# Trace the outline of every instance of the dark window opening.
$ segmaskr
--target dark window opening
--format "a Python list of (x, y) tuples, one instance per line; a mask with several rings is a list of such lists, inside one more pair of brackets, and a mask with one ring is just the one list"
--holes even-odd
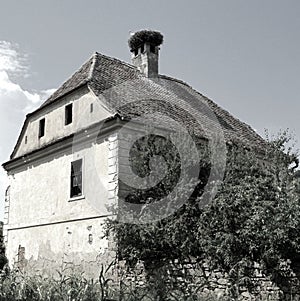
[(70, 104), (66, 106), (65, 109), (65, 125), (67, 125), (71, 123), (72, 123), (73, 108), (72, 104)]
[(155, 46), (154, 45), (150, 45), (150, 52), (155, 53)]
[(93, 107), (93, 103), (91, 103), (90, 106), (90, 113), (92, 113), (94, 108)]
[(45, 118), (44, 118), (40, 120), (39, 123), (39, 138), (43, 137), (45, 134)]
[(27, 144), (27, 140), (28, 140), (26, 135), (25, 138), (25, 144)]
[(92, 244), (93, 240), (93, 235), (91, 234), (89, 234), (88, 239), (89, 244)]
[(83, 195), (82, 194), (82, 159), (78, 160), (77, 160), (71, 163), (71, 183), (70, 196), (71, 198), (79, 196)]
[(141, 47), (141, 53), (144, 53), (144, 43)]
[(134, 50), (134, 53), (136, 57), (138, 54), (138, 48)]

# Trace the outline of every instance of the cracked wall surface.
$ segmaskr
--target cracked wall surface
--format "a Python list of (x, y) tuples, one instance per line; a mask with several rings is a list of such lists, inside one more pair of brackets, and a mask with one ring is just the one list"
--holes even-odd
[[(20, 264), (19, 248), (25, 248), (21, 263), (33, 270), (47, 271), (65, 268), (75, 268), (79, 270), (84, 270), (87, 275), (95, 277), (99, 271), (101, 262), (106, 264), (115, 258), (115, 247), (113, 242), (104, 237), (105, 230), (104, 225), (105, 219), (113, 215), (109, 208), (117, 201), (117, 135), (113, 134), (69, 150), (65, 152), (42, 158), (40, 162), (25, 165), (20, 169), (10, 174), (10, 189), (6, 199), (6, 223), (5, 227), (6, 253), (11, 266)], [(83, 158), (83, 196), (74, 199), (70, 199), (70, 174), (71, 162), (80, 158)]]

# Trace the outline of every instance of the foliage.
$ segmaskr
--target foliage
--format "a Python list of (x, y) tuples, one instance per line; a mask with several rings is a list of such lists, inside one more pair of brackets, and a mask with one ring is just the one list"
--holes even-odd
[[(190, 197), (189, 201), (180, 210), (169, 217), (158, 221), (156, 223), (140, 224), (127, 224), (119, 223), (118, 220), (107, 220), (107, 231), (114, 233), (119, 244), (119, 257), (125, 259), (129, 265), (133, 265), (140, 260), (151, 263), (153, 259), (167, 260), (172, 259), (185, 258), (191, 255), (199, 257), (201, 254), (199, 246), (195, 248), (196, 243), (194, 239), (196, 234), (194, 226), (198, 221), (201, 211), (197, 205), (196, 198), (207, 182), (207, 176), (210, 168), (208, 160), (209, 156), (209, 149), (204, 145), (200, 149), (202, 160), (193, 163), (193, 156), (186, 156), (189, 165), (188, 170), (194, 164), (200, 164), (200, 171), (198, 180), (192, 179), (188, 184), (181, 187), (181, 191), (176, 195), (178, 199), (183, 196), (187, 195), (195, 188), (194, 192)], [(130, 151), (130, 160), (132, 163), (132, 170), (142, 178), (149, 174), (151, 158), (156, 156), (160, 156), (164, 159), (167, 172), (159, 164), (155, 164), (157, 174), (162, 173), (165, 175), (157, 185), (148, 189), (131, 189), (126, 186), (126, 188), (120, 180), (120, 191), (123, 187), (128, 194), (123, 198), (127, 201), (122, 205), (118, 204), (117, 211), (119, 215), (132, 214), (126, 207), (126, 202), (130, 203), (140, 203), (145, 204), (144, 209), (147, 208), (148, 202), (155, 202), (168, 195), (182, 175), (181, 170), (182, 158), (173, 144), (167, 139), (158, 136), (148, 135), (147, 139), (139, 139), (139, 145), (134, 144)], [(172, 204), (173, 199), (166, 199), (165, 203)], [(184, 147), (185, 143), (185, 139), (182, 139), (180, 148)], [(184, 149), (188, 153), (189, 149)], [(190, 177), (187, 173), (186, 177)]]
[[(0, 282), (0, 301), (86, 301), (155, 301), (157, 300), (151, 291), (147, 288), (133, 288), (129, 286), (121, 288), (113, 286), (112, 282), (106, 281), (105, 272), (102, 268), (100, 274), (98, 281), (91, 279), (86, 279), (83, 274), (74, 274), (68, 275), (63, 273), (59, 273), (59, 277), (49, 277), (43, 276), (37, 273), (34, 276), (15, 270), (7, 275), (1, 275)], [(170, 301), (207, 301), (214, 300), (225, 301), (228, 299), (222, 299), (213, 293), (209, 293), (202, 295), (195, 295), (185, 296), (179, 291), (169, 293), (168, 297)]]
[[(289, 138), (284, 131), (278, 138), (269, 141), (269, 148), (259, 156), (254, 152), (241, 146), (233, 145), (229, 146), (226, 174), (216, 197), (204, 208), (198, 207), (210, 168), (206, 155), (200, 164), (199, 182), (194, 193), (182, 208), (169, 217), (154, 223), (129, 225), (111, 221), (107, 222), (108, 232), (112, 231), (118, 240), (120, 255), (133, 270), (137, 261), (143, 261), (147, 274), (147, 283), (141, 287), (126, 285), (116, 286), (107, 276), (107, 269), (101, 267), (98, 280), (88, 279), (82, 274), (70, 275), (59, 273), (59, 277), (46, 277), (37, 273), (33, 276), (17, 271), (4, 271), (0, 278), (0, 301), (24, 300), (40, 301), (49, 300), (53, 301), (64, 300), (68, 301), (119, 300), (129, 301), (180, 300), (192, 301), (217, 300), (223, 301), (235, 299), (240, 295), (242, 286), (252, 291), (257, 285), (254, 278), (256, 264), (259, 263), (264, 275), (271, 278), (283, 291), (292, 291), (294, 282), (300, 278), (300, 214), (298, 188), (294, 176), (298, 162), (297, 157), (290, 148), (284, 148), (289, 142)], [(203, 258), (209, 259), (211, 269), (216, 268), (227, 273), (231, 283), (230, 298), (217, 296), (214, 292), (204, 293), (203, 283), (195, 283), (194, 288), (182, 285), (174, 287), (167, 266), (171, 263), (180, 263), (191, 257), (198, 263), (197, 270), (202, 268)], [(137, 173), (141, 172), (147, 174), (149, 157), (152, 153), (140, 157), (142, 163), (145, 159), (148, 163), (139, 170), (137, 165), (134, 165)], [(176, 163), (168, 165), (174, 171), (178, 170), (178, 156), (172, 156), (165, 152), (165, 157)], [(165, 180), (165, 185), (170, 186), (174, 173), (170, 172), (171, 178)], [(153, 148), (152, 152), (158, 155), (157, 149)], [(161, 146), (166, 144), (160, 139)], [(194, 276), (186, 274), (186, 277)]]
[(262, 269), (263, 274), (271, 278), (283, 290), (291, 290), (291, 277), (293, 272), (298, 274), (298, 269), (300, 250), (300, 225), (299, 196), (295, 191), (295, 186), (293, 182), (294, 169), (298, 164), (297, 157), (288, 149), (284, 152), (286, 143), (290, 141), (287, 133), (283, 133), (276, 140), (270, 141), (270, 147), (261, 161), (251, 152), (238, 148), (231, 149), (226, 175), (219, 193), (212, 203), (203, 212), (199, 226), (198, 238), (202, 243), (202, 248), (215, 265), (228, 272), (235, 290), (234, 294), (238, 295), (240, 286), (246, 286), (251, 289), (256, 285), (253, 281), (255, 263), (259, 263)]
[(5, 255), (5, 248), (3, 238), (3, 224), (4, 223), (0, 222), (0, 271), (1, 271), (7, 262), (7, 259)]
[(27, 271), (14, 270), (5, 273), (3, 272), (0, 279), (0, 301), (28, 300), (33, 301), (44, 301), (48, 300), (55, 301), (88, 301), (99, 300), (104, 301), (115, 300), (113, 299), (117, 294), (116, 287), (113, 285), (109, 285), (109, 279), (106, 278), (105, 272), (107, 272), (102, 266), (98, 280), (90, 279), (85, 278), (83, 273), (79, 274), (62, 271), (56, 271), (57, 275), (47, 276), (43, 275), (37, 271), (25, 272)]
[(128, 41), (128, 44), (132, 52), (135, 48), (136, 49), (142, 45), (142, 44), (147, 43), (157, 46), (161, 45), (163, 42), (163, 36), (160, 32), (156, 31), (148, 30), (142, 30), (133, 34)]
[[(240, 287), (246, 287), (250, 290), (255, 289), (255, 264), (260, 264), (264, 275), (271, 278), (283, 291), (292, 291), (292, 276), (300, 277), (300, 214), (299, 195), (296, 190), (294, 179), (295, 170), (298, 165), (297, 154), (293, 153), (292, 148), (287, 146), (290, 140), (287, 132), (283, 132), (275, 139), (269, 140), (268, 148), (262, 153), (237, 145), (228, 146), (228, 157), (225, 177), (217, 195), (206, 207), (202, 208), (198, 206), (205, 181), (197, 189), (197, 196), (192, 198), (178, 211), (170, 217), (154, 223), (144, 224), (122, 224), (117, 221), (108, 221), (108, 231), (114, 233), (119, 243), (120, 257), (133, 267), (139, 260), (144, 261), (146, 267), (176, 259), (180, 260), (192, 256), (200, 261), (203, 257), (209, 259), (212, 268), (220, 269), (228, 274), (231, 285), (231, 295), (236, 298), (240, 293)], [(201, 168), (202, 174), (209, 173), (209, 168)]]

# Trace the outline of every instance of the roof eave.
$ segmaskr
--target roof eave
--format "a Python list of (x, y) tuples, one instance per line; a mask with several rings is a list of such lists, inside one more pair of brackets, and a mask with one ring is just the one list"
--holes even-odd
[[(77, 132), (61, 138), (51, 143), (45, 145), (40, 148), (34, 150), (21, 156), (14, 158), (12, 158), (8, 161), (3, 163), (2, 166), (7, 172), (21, 165), (31, 157), (38, 157), (39, 153), (46, 149), (62, 143), (67, 140), (72, 140), (75, 135), (78, 136), (82, 135), (86, 133), (86, 131), (93, 131), (94, 129), (98, 129), (99, 124), (105, 123), (101, 130), (101, 134), (105, 134), (121, 125), (118, 123), (121, 121), (125, 122), (125, 119), (118, 113), (105, 119), (92, 125), (81, 130)], [(97, 131), (96, 136), (99, 136), (99, 133)]]

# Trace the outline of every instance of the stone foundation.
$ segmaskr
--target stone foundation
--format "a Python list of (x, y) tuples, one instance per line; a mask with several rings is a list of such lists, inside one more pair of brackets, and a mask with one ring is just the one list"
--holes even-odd
[[(228, 280), (228, 275), (218, 270), (211, 271), (206, 263), (198, 263), (193, 260), (187, 260), (180, 263), (177, 261), (158, 266), (150, 266), (146, 269), (142, 262), (138, 263), (134, 269), (125, 268), (125, 265), (122, 261), (119, 265), (120, 269), (120, 281), (124, 283), (124, 286), (130, 287), (134, 290), (135, 289), (152, 286), (155, 293), (160, 290), (167, 296), (171, 295), (186, 296), (195, 296), (205, 298), (212, 295), (218, 299), (223, 300), (230, 295), (231, 286)], [(256, 287), (251, 293), (244, 287), (239, 287), (239, 295), (237, 300), (242, 301), (259, 300), (264, 301), (266, 300), (271, 301), (284, 300), (295, 301), (300, 300), (300, 288), (296, 286), (293, 292), (287, 292), (283, 293), (275, 284), (261, 274), (259, 267), (257, 265), (255, 281)]]

